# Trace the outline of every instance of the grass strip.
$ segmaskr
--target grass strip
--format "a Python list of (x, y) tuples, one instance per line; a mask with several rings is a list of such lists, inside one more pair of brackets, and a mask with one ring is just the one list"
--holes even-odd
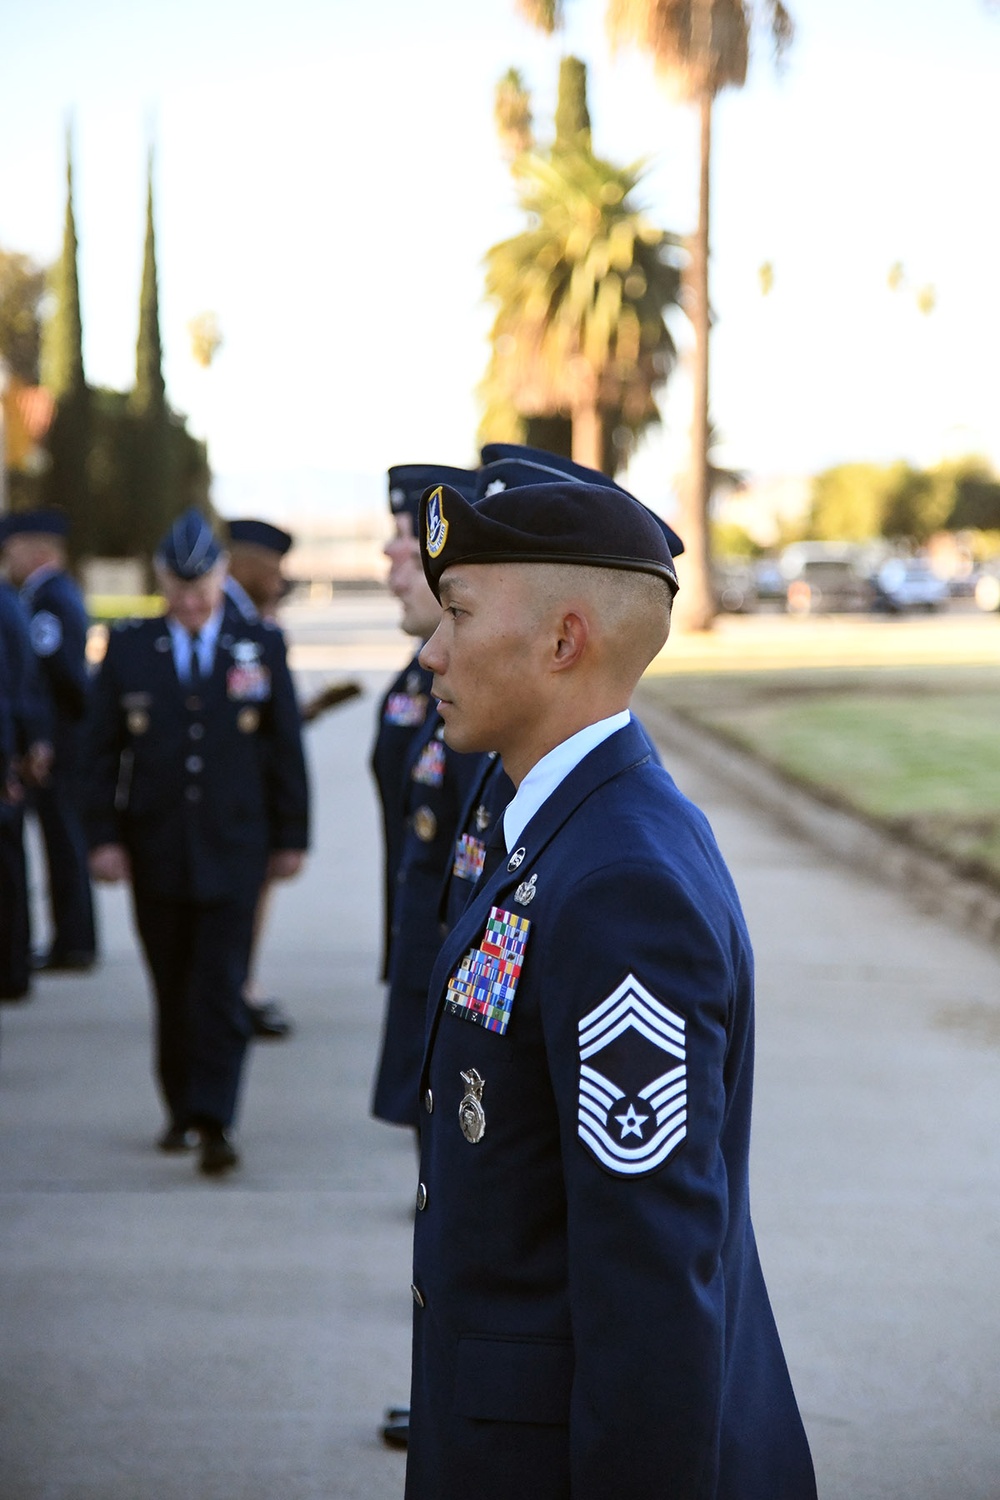
[(841, 668), (746, 672), (715, 671), (646, 678), (642, 691), (663, 706), (725, 738), (832, 803), (854, 811), (952, 865), (958, 871), (1000, 890), (1000, 664), (986, 666)]

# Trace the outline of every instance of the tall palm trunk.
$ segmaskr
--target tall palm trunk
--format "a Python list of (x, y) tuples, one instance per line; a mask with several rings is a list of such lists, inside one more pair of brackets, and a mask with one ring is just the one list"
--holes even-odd
[(685, 556), (676, 613), (679, 627), (691, 631), (711, 630), (716, 608), (712, 581), (709, 521), (710, 482), (708, 458), (709, 436), (709, 227), (712, 89), (707, 81), (699, 91), (700, 139), (700, 173), (698, 226), (692, 249), (689, 284), (695, 341), (693, 367), (693, 404), (690, 465), (682, 507)]
[(604, 449), (602, 416), (595, 400), (581, 405), (574, 409), (572, 419), (572, 457), (575, 462), (600, 471), (603, 467)]

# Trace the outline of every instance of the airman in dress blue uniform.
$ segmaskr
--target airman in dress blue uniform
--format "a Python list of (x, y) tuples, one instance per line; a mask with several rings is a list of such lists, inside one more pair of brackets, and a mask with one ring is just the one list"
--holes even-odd
[[(479, 768), (478, 758), (456, 756), (442, 742), (440, 721), (428, 695), (429, 678), (414, 658), (389, 688), (381, 706), (372, 763), (381, 802), (385, 835), (386, 906), (385, 976), (389, 989), (373, 1094), (372, 1114), (388, 1122), (416, 1127), (418, 1120), (418, 1080), (422, 1053), (427, 984), (442, 937), (439, 906), (464, 800)], [(389, 472), (389, 497), (397, 532), (384, 549), (390, 560), (389, 588), (401, 602), (403, 630), (422, 641), (435, 629), (441, 609), (424, 579), (414, 527), (420, 496), (429, 483), (449, 482), (471, 497), (475, 492), (475, 472), (423, 464), (392, 467)]]
[(0, 1000), (20, 1000), (29, 996), (31, 983), (31, 957), (28, 885), (24, 841), (25, 788), (45, 779), (52, 763), (52, 710), (41, 682), (30, 638), (28, 617), (14, 588), (0, 581), (0, 712), (3, 716), (6, 761), (5, 774), (0, 780)]
[(39, 819), (45, 849), (52, 934), (49, 952), (39, 955), (35, 966), (51, 971), (88, 969), (95, 963), (96, 947), (93, 903), (87, 864), (87, 848), (80, 815), (82, 734), (89, 690), (86, 650), (88, 619), (81, 592), (66, 570), (65, 539), (68, 528), (67, 518), (56, 510), (14, 513), (4, 518), (0, 532), (4, 563), (28, 613), (30, 639), (49, 704), (53, 723), (53, 752), (50, 770), (30, 789), (30, 804)]
[(517, 792), (501, 818), (502, 845), (441, 952), (433, 972), (422, 1078), (421, 1157), (414, 1244), (414, 1339), (406, 1500), (506, 1500), (521, 1493), (535, 1500), (816, 1500), (811, 1458), (761, 1274), (749, 1209), (748, 1164), (753, 1056), (753, 961), (738, 896), (706, 820), (653, 761), (627, 706), (638, 677), (666, 639), (676, 575), (663, 533), (638, 503), (608, 490), (557, 483), (527, 492), (503, 491), (473, 507), (445, 485), (426, 492), (420, 538), (427, 577), (445, 608), (439, 628), (421, 652), (452, 748), (465, 752), (496, 748)]
[[(447, 874), (440, 908), (444, 933), (450, 931), (461, 914), (481, 873), (488, 844), (498, 819), (515, 792), (496, 753), (491, 751), (466, 802), (460, 822), (451, 867)], [(476, 474), (475, 503), (511, 488), (523, 488), (567, 480), (629, 493), (601, 472), (541, 449), (515, 444), (489, 444), (482, 449), (482, 465)], [(680, 556), (684, 549), (680, 537), (663, 519), (651, 512), (663, 532), (672, 557)], [(659, 754), (650, 740), (650, 753), (659, 764)]]
[(169, 1120), (159, 1146), (168, 1151), (187, 1149), (193, 1129), (201, 1135), (200, 1169), (209, 1174), (224, 1173), (239, 1163), (229, 1133), (235, 1117), (250, 1023), (243, 997), (257, 900), (265, 877), (286, 878), (298, 872), (308, 843), (308, 792), (297, 704), (278, 630), (264, 621), (246, 621), (224, 602), (225, 557), (208, 526), (194, 510), (177, 520), (156, 553), (157, 575), (169, 607), (164, 618), (129, 622), (113, 632), (96, 682), (90, 728), (87, 821), (94, 878), (131, 880), (137, 927), (151, 974), (157, 1009), (157, 1073)]

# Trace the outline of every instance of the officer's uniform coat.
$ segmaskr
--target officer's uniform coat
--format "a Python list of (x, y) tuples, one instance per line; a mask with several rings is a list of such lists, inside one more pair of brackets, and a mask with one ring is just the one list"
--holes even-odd
[(46, 786), (34, 789), (30, 797), (41, 826), (46, 852), (53, 926), (52, 951), (55, 956), (93, 955), (96, 946), (92, 897), (87, 864), (87, 848), (80, 813), (82, 736), (89, 691), (86, 651), (88, 620), (82, 596), (74, 580), (64, 571), (45, 567), (27, 579), (21, 590), (21, 599), (30, 617), (29, 632), (41, 679), (50, 705), (53, 724), (53, 764)]
[(428, 981), (443, 938), (440, 911), (443, 885), (451, 863), (459, 819), (470, 788), (481, 772), (483, 756), (458, 754), (443, 743), (443, 727), (436, 709), (431, 708), (408, 746), (402, 766), (402, 825), (391, 904), (387, 973), (388, 988), (381, 1049), (376, 1071), (372, 1114), (393, 1124), (418, 1124), (418, 1086), (425, 1031)]
[[(1, 759), (6, 759), (8, 769), (33, 743), (51, 740), (53, 730), (51, 715), (40, 680), (30, 640), (28, 618), (14, 588), (0, 581), (0, 713), (4, 744)], [(6, 801), (0, 794), (0, 999), (22, 998), (30, 988), (30, 939), (28, 886), (23, 837), (24, 802), (15, 795)]]
[(430, 708), (431, 673), (421, 667), (416, 654), (390, 685), (379, 706), (376, 736), (371, 758), (371, 768), (378, 792), (383, 824), (383, 940), (380, 978), (387, 979), (393, 903), (406, 828), (407, 759), (414, 740), (425, 724)]
[[(414, 1251), (414, 1348), (406, 1500), (506, 1500), (519, 1494), (537, 1500), (815, 1500), (811, 1461), (762, 1278), (749, 1212), (747, 1181), (753, 1045), (752, 954), (738, 899), (706, 820), (653, 761), (634, 721), (586, 755), (536, 813), (509, 857), (476, 894), (442, 949), (431, 980), (428, 1042), (422, 1071), (421, 1158)], [(506, 1031), (471, 1021), (486, 977), (499, 1018), (510, 999)]]
[(308, 792), (297, 705), (280, 632), (266, 623), (245, 621), (228, 605), (221, 624), (211, 675), (195, 688), (178, 680), (165, 620), (133, 621), (111, 632), (106, 656), (96, 680), (90, 725), (87, 822), (90, 844), (124, 843), (130, 856), (137, 922), (158, 997), (158, 1074), (172, 1120), (200, 1120), (227, 1125), (233, 1118), (244, 1051), (250, 1027), (242, 994), (248, 963), (255, 908), (270, 851), (305, 849), (308, 842)]

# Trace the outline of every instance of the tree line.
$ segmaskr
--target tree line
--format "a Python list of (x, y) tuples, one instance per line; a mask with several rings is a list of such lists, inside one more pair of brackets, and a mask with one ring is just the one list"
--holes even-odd
[(11, 509), (56, 506), (68, 515), (72, 556), (148, 557), (173, 518), (191, 504), (210, 514), (210, 474), (206, 446), (188, 431), (185, 418), (170, 408), (163, 380), (154, 220), (152, 152), (148, 161), (145, 236), (133, 389), (125, 392), (90, 386), (85, 375), (71, 140), (67, 138), (66, 201), (61, 255), (47, 272), (23, 255), (0, 249), (0, 352), (13, 376), (30, 387), (41, 382), (54, 399), (54, 414), (44, 441), (45, 460), (40, 469), (13, 471), (8, 476)]

